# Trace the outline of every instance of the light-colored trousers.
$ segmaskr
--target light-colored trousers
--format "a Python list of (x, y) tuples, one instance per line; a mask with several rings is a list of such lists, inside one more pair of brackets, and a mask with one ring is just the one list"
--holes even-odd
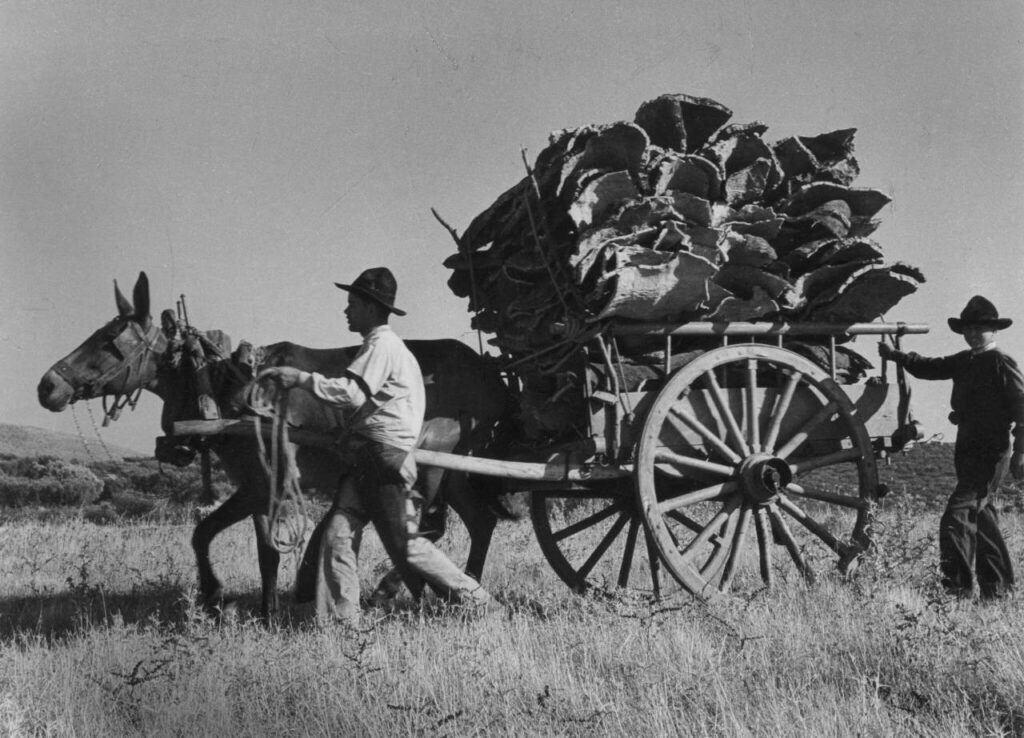
[[(401, 462), (401, 482), (393, 475), (387, 478), (394, 469), (377, 468), (378, 477), (355, 474), (347, 476), (339, 487), (334, 504), (321, 524), (324, 528), (319, 551), (314, 600), (317, 619), (322, 622), (339, 621), (357, 624), (360, 616), (360, 585), (358, 571), (358, 556), (363, 530), (367, 522), (372, 520), (394, 564), (407, 580), (420, 578), (444, 596), (471, 606), (485, 606), (492, 597), (478, 582), (466, 574), (430, 541), (418, 534), (418, 513), (410, 491), (416, 476), (414, 463), (410, 455)], [(394, 463), (393, 449), (383, 447), (385, 460)], [(372, 511), (363, 501), (369, 495), (376, 495)]]

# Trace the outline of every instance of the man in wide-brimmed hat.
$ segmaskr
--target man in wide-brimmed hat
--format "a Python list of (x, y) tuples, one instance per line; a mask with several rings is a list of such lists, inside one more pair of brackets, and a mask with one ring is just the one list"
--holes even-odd
[(958, 427), (954, 458), (957, 482), (940, 522), (940, 567), (946, 589), (961, 596), (972, 593), (976, 577), (982, 599), (1002, 596), (1011, 590), (1014, 580), (1011, 559), (1000, 531), (992, 497), (1006, 471), (1007, 462), (1014, 480), (1024, 480), (1024, 378), (1016, 362), (996, 346), (995, 337), (998, 330), (1010, 327), (1012, 320), (999, 317), (996, 307), (983, 296), (973, 296), (958, 318), (949, 318), (948, 323), (952, 331), (963, 336), (970, 350), (939, 358), (930, 358), (895, 350), (886, 343), (879, 343), (880, 357), (896, 362), (914, 376), (923, 379), (953, 379), (950, 420)]
[(396, 279), (386, 267), (367, 269), (351, 284), (334, 283), (349, 294), (345, 314), (350, 330), (363, 336), (362, 346), (342, 377), (331, 378), (290, 367), (275, 367), (260, 373), (259, 380), (274, 380), (285, 388), (299, 387), (326, 403), (351, 410), (350, 436), (355, 470), (341, 482), (331, 509), (313, 532), (304, 562), (315, 568), (315, 590), (312, 594), (318, 619), (357, 623), (360, 615), (357, 557), (362, 528), (371, 520), (394, 564), (409, 584), (421, 578), (442, 592), (481, 611), (499, 607), (476, 581), (453, 564), (430, 540), (419, 535), (412, 488), (417, 476), (413, 452), (422, 428), (426, 404), (424, 382), (416, 359), (387, 323), (391, 314), (406, 315), (394, 305), (397, 288)]

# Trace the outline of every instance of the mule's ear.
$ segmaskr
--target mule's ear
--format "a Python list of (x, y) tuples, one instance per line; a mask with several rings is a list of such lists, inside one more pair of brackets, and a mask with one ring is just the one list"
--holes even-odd
[(126, 299), (120, 290), (116, 280), (114, 280), (115, 294), (115, 298), (118, 312), (121, 317), (131, 317), (135, 312), (134, 308), (130, 302)]
[(134, 311), (134, 316), (138, 322), (143, 323), (150, 317), (150, 299), (148, 278), (144, 271), (140, 273), (133, 291)]

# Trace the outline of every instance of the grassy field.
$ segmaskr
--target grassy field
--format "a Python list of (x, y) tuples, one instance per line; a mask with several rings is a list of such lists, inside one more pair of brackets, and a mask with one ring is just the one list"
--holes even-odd
[[(939, 512), (952, 483), (949, 447), (925, 445), (881, 468), (892, 489), (880, 512), (876, 552), (849, 582), (825, 571), (811, 587), (795, 579), (702, 604), (681, 593), (653, 602), (626, 595), (607, 598), (575, 596), (549, 571), (526, 519), (499, 527), (485, 574), (486, 586), (508, 604), (508, 613), (474, 621), (437, 602), (368, 611), (363, 627), (318, 629), (288, 599), (279, 621), (267, 627), (252, 617), (258, 603), (258, 574), (251, 526), (243, 523), (216, 540), (211, 555), (237, 605), (215, 624), (195, 609), (189, 522), (171, 515), (111, 515), (102, 525), (80, 516), (36, 519), (22, 512), (0, 523), (0, 735), (149, 736), (623, 735), (882, 736), (1024, 735), (1024, 617), (1016, 600), (987, 604), (946, 598), (938, 584), (936, 533)], [(1000, 497), (1003, 526), (1019, 568), (1024, 546), (1024, 517), (1016, 492), (1008, 487)], [(367, 535), (362, 562), (368, 588), (388, 566), (374, 535)], [(457, 558), (466, 552), (465, 533), (455, 526), (441, 545)], [(295, 559), (282, 563), (282, 590), (291, 585)]]

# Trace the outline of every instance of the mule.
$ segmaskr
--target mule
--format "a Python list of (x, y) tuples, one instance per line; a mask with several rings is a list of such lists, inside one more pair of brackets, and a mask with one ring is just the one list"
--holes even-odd
[[(164, 400), (161, 425), (167, 436), (189, 402), (187, 389), (190, 382), (181, 370), (181, 340), (175, 340), (175, 326), (168, 310), (159, 325), (151, 319), (148, 279), (143, 271), (134, 286), (132, 302), (126, 299), (114, 281), (118, 314), (43, 374), (37, 389), (40, 405), (57, 413), (78, 400), (113, 397), (115, 409), (146, 389)], [(406, 341), (421, 367), (426, 389), (426, 413), (420, 448), (463, 454), (481, 454), (494, 440), (498, 428), (511, 409), (510, 393), (496, 368), (466, 345), (451, 339)], [(196, 527), (192, 536), (201, 605), (214, 612), (223, 602), (223, 593), (209, 556), (210, 543), (220, 532), (249, 516), (254, 521), (262, 589), (261, 614), (267, 620), (279, 609), (277, 575), (281, 556), (272, 539), (268, 511), (270, 483), (262, 465), (256, 436), (207, 436), (210, 450), (217, 456), (236, 490)], [(496, 521), (507, 515), (499, 500), (500, 480), (420, 466), (417, 486), (427, 507), (451, 506), (461, 517), (472, 539), (466, 572), (480, 580)], [(288, 365), (333, 376), (341, 375), (359, 348), (314, 349), (283, 341), (263, 348), (263, 360), (257, 367)], [(332, 495), (345, 469), (339, 455), (322, 447), (302, 446), (295, 450), (302, 488)], [(342, 412), (299, 390), (287, 394), (287, 414), (291, 425), (328, 434), (344, 427)], [(240, 411), (243, 382), (238, 380), (219, 385), (215, 400), (228, 414)], [(398, 579), (391, 573), (377, 590), (387, 595)], [(434, 518), (432, 540), (441, 537)]]

